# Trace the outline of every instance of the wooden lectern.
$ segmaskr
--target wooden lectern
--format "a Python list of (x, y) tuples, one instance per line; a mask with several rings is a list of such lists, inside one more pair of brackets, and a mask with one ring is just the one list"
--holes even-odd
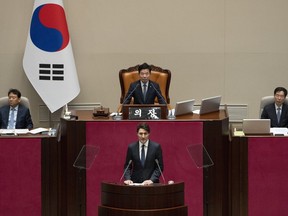
[(123, 216), (188, 216), (188, 207), (184, 203), (184, 182), (166, 185), (162, 184), (154, 184), (150, 186), (132, 186), (122, 185), (111, 183), (107, 183), (103, 182), (101, 185), (101, 204), (98, 208), (98, 216), (108, 216), (112, 215)]
[(162, 119), (166, 119), (167, 117), (167, 105), (165, 104), (123, 104), (122, 109), (123, 115), (123, 119), (137, 120), (150, 119), (148, 120)]

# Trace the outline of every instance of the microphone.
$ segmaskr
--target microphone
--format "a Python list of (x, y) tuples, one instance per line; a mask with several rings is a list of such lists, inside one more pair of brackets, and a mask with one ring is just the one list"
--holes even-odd
[(129, 167), (132, 162), (132, 160), (129, 160), (129, 162), (122, 175), (119, 181), (120, 183), (123, 178)]
[(158, 168), (160, 171), (161, 175), (163, 179), (164, 185), (165, 183), (165, 179), (161, 169), (159, 165), (159, 163), (158, 159), (155, 159), (156, 165), (157, 163)]
[[(137, 84), (134, 88), (126, 98), (124, 98), (124, 100), (122, 104), (122, 108), (124, 103), (125, 104), (128, 100), (128, 98), (132, 97), (131, 96), (140, 84), (138, 82)], [(113, 118), (115, 120), (122, 120), (122, 116), (119, 115), (119, 109), (116, 114)]]
[(153, 81), (149, 82), (157, 93), (159, 96), (160, 94), (160, 96), (167, 106), (167, 103), (165, 99), (162, 95), (156, 88), (152, 82)]
[(137, 83), (137, 84), (127, 97), (125, 98), (122, 104), (122, 105), (126, 103), (128, 100), (128, 99), (134, 92), (140, 84), (141, 83)]

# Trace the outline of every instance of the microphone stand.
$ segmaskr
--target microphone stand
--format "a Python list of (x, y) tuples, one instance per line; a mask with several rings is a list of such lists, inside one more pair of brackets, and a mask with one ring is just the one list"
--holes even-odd
[(158, 159), (155, 159), (155, 161), (159, 170), (161, 175), (163, 179), (164, 184), (166, 184), (166, 182), (164, 176), (160, 167)]
[(129, 160), (129, 162), (124, 171), (119, 181), (121, 184), (121, 181), (126, 173), (129, 167), (132, 162), (132, 160)]
[[(135, 87), (130, 93), (124, 100), (122, 104), (122, 108), (124, 103), (125, 104), (132, 95), (137, 88), (140, 84), (138, 82), (137, 85)], [(113, 115), (113, 120), (122, 120), (123, 118), (123, 116), (119, 114), (119, 112), (117, 112), (117, 113), (114, 117)], [(119, 110), (120, 109), (116, 110), (119, 111)]]
[[(160, 96), (167, 106), (167, 103), (165, 99), (162, 95), (156, 88), (152, 82), (153, 81), (149, 82), (149, 84), (151, 84), (154, 89), (154, 90), (158, 93), (156, 94)], [(158, 97), (159, 96), (157, 96), (157, 97)], [(159, 104), (160, 104), (160, 103), (159, 102)]]
[[(156, 91), (157, 95), (159, 95), (165, 103), (167, 107), (168, 113), (167, 119), (172, 120), (176, 119), (176, 118), (172, 113), (172, 112), (173, 111), (169, 112), (168, 107), (168, 105), (165, 99), (162, 95), (156, 88), (152, 82), (148, 83), (151, 84), (151, 85), (154, 89)], [(158, 99), (159, 101), (159, 98)]]

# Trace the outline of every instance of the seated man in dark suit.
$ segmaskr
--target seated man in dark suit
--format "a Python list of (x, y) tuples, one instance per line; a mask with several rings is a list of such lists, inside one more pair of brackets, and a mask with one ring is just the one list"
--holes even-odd
[(285, 102), (285, 101), (287, 94), (287, 90), (283, 87), (277, 87), (274, 91), (274, 103), (269, 104), (265, 106), (262, 112), (261, 117), (263, 119), (270, 119), (271, 121), (271, 127), (288, 127), (288, 106)]
[(148, 124), (144, 123), (140, 123), (137, 127), (137, 131), (138, 141), (131, 143), (128, 147), (126, 157), (126, 161), (124, 167), (124, 176), (125, 180), (124, 183), (128, 185), (135, 183), (141, 183), (144, 185), (150, 185), (154, 183), (159, 183), (159, 179), (164, 168), (162, 154), (162, 150), (160, 144), (149, 140), (150, 128)]
[(151, 66), (146, 63), (141, 64), (138, 69), (139, 77), (140, 78), (138, 81), (131, 83), (128, 91), (124, 99), (124, 104), (129, 104), (133, 96), (134, 100), (134, 104), (154, 104), (154, 101), (156, 97), (157, 97), (159, 104), (166, 104), (166, 102), (163, 96), (160, 89), (159, 84), (150, 80), (149, 79), (149, 78), (151, 74)]
[(8, 97), (9, 105), (4, 106), (0, 108), (0, 128), (3, 129), (32, 129), (33, 127), (33, 123), (31, 118), (30, 111), (28, 108), (23, 105), (20, 104), (21, 98), (21, 93), (19, 90), (15, 89), (10, 89), (8, 93)]

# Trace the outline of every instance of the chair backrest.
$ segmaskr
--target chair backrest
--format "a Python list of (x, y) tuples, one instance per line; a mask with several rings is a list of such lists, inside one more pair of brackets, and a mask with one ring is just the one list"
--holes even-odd
[[(21, 96), (21, 99), (20, 104), (21, 104), (30, 109), (30, 103), (28, 98), (26, 97)], [(0, 107), (7, 105), (9, 105), (8, 98), (8, 96), (4, 96), (6, 97), (1, 97), (0, 100)]]
[[(262, 96), (260, 103), (259, 118), (261, 118), (261, 115), (263, 110), (265, 106), (269, 104), (274, 103), (274, 96), (264, 96), (263, 98)], [(288, 99), (286, 96), (285, 103), (288, 104)]]
[[(151, 65), (151, 71), (150, 80), (151, 80), (159, 84), (161, 92), (167, 103), (168, 104), (170, 104), (169, 90), (170, 86), (171, 78), (171, 74), (170, 70), (164, 69), (161, 68), (153, 65)], [(119, 71), (119, 79), (120, 83), (121, 91), (120, 103), (122, 104), (124, 98), (128, 91), (129, 87), (131, 83), (136, 81), (139, 80), (138, 69), (139, 65), (136, 65), (136, 66), (128, 68), (129, 69), (123, 69)], [(158, 103), (157, 97), (154, 103)]]

